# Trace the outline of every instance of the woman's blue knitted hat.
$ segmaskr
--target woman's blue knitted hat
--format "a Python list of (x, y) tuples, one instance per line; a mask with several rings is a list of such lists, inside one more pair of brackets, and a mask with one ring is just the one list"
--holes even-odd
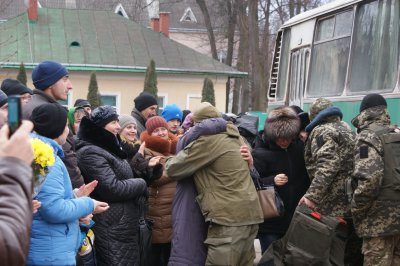
[(177, 119), (180, 121), (182, 121), (183, 112), (182, 111), (179, 107), (178, 105), (174, 104), (168, 104), (170, 105), (166, 105), (161, 115), (167, 122), (173, 119)]

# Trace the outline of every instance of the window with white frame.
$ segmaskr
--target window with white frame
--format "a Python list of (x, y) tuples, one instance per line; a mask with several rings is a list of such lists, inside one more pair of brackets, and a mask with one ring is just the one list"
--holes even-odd
[(162, 111), (163, 113), (164, 108), (167, 103), (167, 95), (163, 94), (160, 94), (160, 92), (157, 96), (158, 110), (158, 114), (161, 115)]
[(117, 112), (118, 113), (119, 113), (120, 105), (119, 100), (119, 96), (118, 94), (106, 93), (101, 93), (101, 104), (104, 105), (109, 105), (115, 108)]

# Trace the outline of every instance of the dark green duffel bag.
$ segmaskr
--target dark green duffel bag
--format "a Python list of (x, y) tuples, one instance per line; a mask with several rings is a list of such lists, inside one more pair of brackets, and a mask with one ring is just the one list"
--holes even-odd
[(347, 232), (344, 220), (333, 217), (324, 216), (311, 210), (306, 205), (301, 205), (297, 207), (287, 232), (283, 238), (272, 243), (268, 249), (263, 255), (258, 265), (261, 266), (275, 266), (292, 265), (299, 266), (303, 265), (312, 266), (330, 266), (343, 265), (345, 245)]

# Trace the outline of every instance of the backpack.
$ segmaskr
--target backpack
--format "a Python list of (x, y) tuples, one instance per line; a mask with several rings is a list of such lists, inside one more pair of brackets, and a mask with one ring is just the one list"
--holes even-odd
[[(383, 152), (384, 172), (383, 179), (380, 186), (378, 198), (379, 200), (390, 201), (398, 201), (400, 197), (400, 133), (396, 132), (394, 127), (382, 126), (375, 124), (370, 124), (369, 130), (373, 131), (380, 139), (383, 147)], [(346, 187), (345, 187), (347, 198), (349, 203), (351, 203), (354, 191), (357, 186), (357, 181), (353, 178), (349, 178), (346, 183)]]
[(390, 127), (385, 127), (374, 124), (369, 127), (374, 132), (375, 132), (382, 142), (383, 150), (384, 173), (379, 192), (378, 200), (391, 201), (399, 201), (400, 195), (400, 133), (395, 132), (394, 128)]

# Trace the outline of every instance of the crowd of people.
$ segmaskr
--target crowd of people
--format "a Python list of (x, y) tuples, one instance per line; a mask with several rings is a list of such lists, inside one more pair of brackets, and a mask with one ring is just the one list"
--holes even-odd
[[(235, 117), (225, 115), (209, 103), (203, 102), (194, 111), (183, 110), (176, 104), (166, 104), (161, 115), (157, 115), (157, 100), (153, 95), (143, 92), (136, 96), (131, 114), (118, 114), (113, 107), (105, 105), (93, 109), (86, 99), (78, 99), (72, 108), (67, 109), (56, 101), (66, 100), (72, 87), (68, 70), (56, 61), (43, 61), (32, 70), (33, 91), (17, 80), (7, 78), (1, 83), (0, 98), (0, 259), (6, 265), (143, 265), (143, 255), (148, 266), (221, 265), (252, 265), (255, 258), (254, 239), (259, 238), (263, 254), (275, 241), (285, 236), (298, 205), (303, 204), (323, 215), (344, 218), (348, 227), (343, 259), (337, 265), (400, 265), (400, 217), (398, 179), (385, 169), (384, 145), (377, 132), (397, 132), (397, 128), (391, 125), (386, 100), (379, 94), (367, 94), (361, 102), (360, 113), (352, 122), (358, 135), (342, 119), (343, 113), (327, 99), (319, 98), (312, 104), (308, 113), (297, 106), (283, 106), (270, 110), (263, 130), (241, 127)], [(255, 177), (264, 185), (274, 186), (282, 199), (285, 211), (282, 216), (264, 220), (254, 181)], [(11, 136), (7, 123), (7, 95), (20, 95), (23, 121), (18, 130)], [(34, 139), (50, 148), (51, 164), (42, 167), (40, 184), (36, 184), (35, 172), (32, 167), (37, 152), (31, 147)], [(145, 253), (139, 224), (143, 207), (152, 224), (151, 247)], [(347, 189), (350, 181), (352, 192)]]

